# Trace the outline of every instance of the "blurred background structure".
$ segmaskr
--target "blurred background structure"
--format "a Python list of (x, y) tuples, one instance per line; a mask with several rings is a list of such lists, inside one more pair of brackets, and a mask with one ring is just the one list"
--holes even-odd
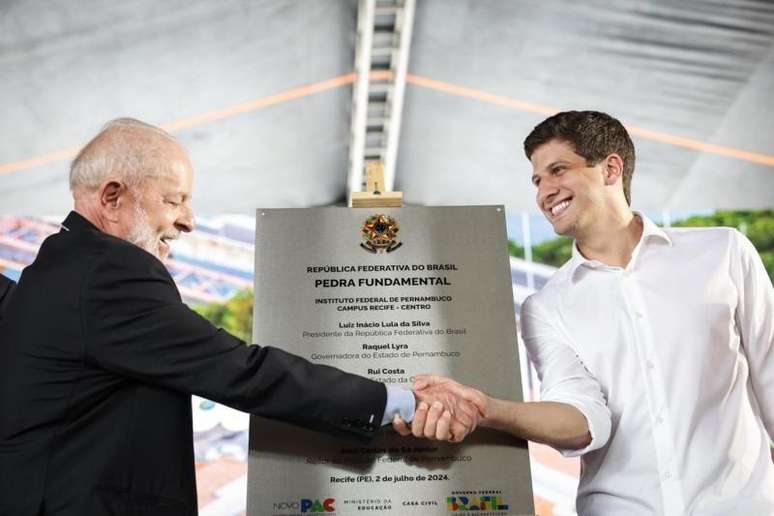
[(0, 185), (0, 213), (57, 214), (69, 209), (65, 172), (69, 158), (110, 118), (130, 116), (171, 129), (189, 148), (197, 174), (195, 206), (200, 213), (251, 212), (257, 207), (306, 207), (343, 202), (362, 170), (350, 170), (361, 159), (394, 159), (394, 185), (410, 204), (504, 204), (511, 210), (533, 209), (533, 192), (520, 142), (533, 126), (556, 110), (595, 109), (612, 113), (631, 129), (639, 154), (633, 185), (633, 204), (640, 209), (770, 208), (774, 194), (774, 4), (768, 0), (635, 0), (575, 2), (568, 0), (361, 0), (223, 0), (101, 2), (53, 0), (4, 1), (0, 3)]
[[(520, 144), (532, 127), (557, 110), (594, 109), (612, 113), (629, 128), (638, 151), (632, 204), (664, 225), (733, 225), (748, 235), (774, 274), (774, 4), (769, 0), (634, 0), (574, 2), (567, 0), (244, 0), (128, 1), (3, 0), (0, 11), (0, 273), (16, 279), (72, 204), (67, 185), (68, 160), (107, 120), (126, 115), (166, 127), (189, 149), (195, 169), (194, 207), (199, 215), (197, 232), (178, 241), (168, 266), (186, 300), (212, 321), (248, 340), (252, 312), (253, 218), (255, 208), (345, 205), (350, 191), (359, 189), (366, 161), (384, 162), (388, 189), (403, 191), (407, 205), (503, 204), (507, 207), (515, 310), (568, 256), (570, 242), (556, 238), (535, 210), (530, 168)], [(247, 416), (205, 400), (193, 398), (201, 515), (230, 515), (243, 513), (246, 476)], [(579, 464), (536, 445), (532, 450), (534, 487), (539, 514), (571, 514)], [(538, 381), (522, 354), (525, 398), (539, 396)]]
[[(197, 230), (175, 242), (172, 255), (167, 265), (186, 302), (216, 325), (247, 341), (252, 331), (254, 218), (240, 215), (200, 216)], [(204, 516), (234, 516), (244, 512), (246, 492), (249, 415), (195, 396), (192, 401), (200, 512)], [(515, 314), (518, 321), (522, 301), (542, 287), (554, 272), (570, 256), (571, 240), (554, 235), (542, 215), (515, 214), (508, 217), (510, 263)], [(536, 508), (541, 516), (574, 514), (574, 501), (579, 471), (579, 459), (566, 459), (547, 446), (530, 443), (530, 452)], [(23, 268), (33, 260), (44, 237), (59, 230), (56, 217), (38, 218), (0, 215), (0, 272), (16, 280)], [(774, 278), (774, 210), (729, 212), (720, 211), (688, 216), (669, 223), (676, 226), (727, 225), (746, 232), (766, 263), (770, 277)], [(518, 344), (524, 399), (537, 400), (540, 396), (540, 382), (528, 359), (523, 343)], [(522, 222), (525, 217), (531, 218), (531, 234), (525, 239)], [(532, 241), (532, 262), (525, 261), (525, 240)], [(648, 214), (657, 221), (658, 214)]]

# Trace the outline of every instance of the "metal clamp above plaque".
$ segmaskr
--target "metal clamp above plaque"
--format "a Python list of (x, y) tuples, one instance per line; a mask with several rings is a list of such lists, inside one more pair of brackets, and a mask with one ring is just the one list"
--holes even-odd
[[(500, 398), (522, 400), (521, 383), (503, 207), (499, 206), (446, 207), (270, 209), (257, 211), (256, 242), (254, 342), (274, 344), (317, 363), (330, 365), (392, 385), (409, 388), (415, 374), (432, 373), (448, 376)], [(534, 514), (527, 443), (502, 433), (478, 430), (460, 445), (401, 437), (386, 427), (366, 446), (253, 416), (251, 423), (248, 469), (248, 515), (332, 514), (345, 515), (382, 514), (394, 515), (475, 514)]]

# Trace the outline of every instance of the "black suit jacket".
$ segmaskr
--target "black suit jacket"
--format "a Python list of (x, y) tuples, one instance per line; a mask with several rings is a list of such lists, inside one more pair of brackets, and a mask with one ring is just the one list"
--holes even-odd
[(191, 515), (197, 513), (192, 435), (191, 392), (244, 411), (340, 436), (368, 439), (382, 419), (386, 397), (384, 385), (327, 366), (315, 365), (276, 348), (249, 346), (212, 325), (184, 305), (169, 274), (158, 259), (130, 243), (106, 235), (73, 211), (62, 224), (67, 229), (45, 240), (34, 263), (23, 272), (0, 327), (0, 516), (50, 515)]
[(0, 275), (0, 320), (2, 320), (3, 314), (6, 307), (10, 300), (12, 291), (13, 291), (15, 284), (16, 283), (1, 274)]

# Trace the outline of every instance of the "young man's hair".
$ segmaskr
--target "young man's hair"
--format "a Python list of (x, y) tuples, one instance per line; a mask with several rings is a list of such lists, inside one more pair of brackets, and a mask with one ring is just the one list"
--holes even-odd
[(577, 154), (584, 158), (589, 166), (595, 165), (612, 153), (618, 154), (623, 161), (622, 185), (627, 203), (631, 206), (630, 186), (635, 164), (635, 148), (628, 133), (620, 121), (605, 113), (594, 111), (567, 111), (553, 115), (536, 126), (524, 141), (525, 154), (529, 160), (537, 148), (554, 140), (568, 142)]

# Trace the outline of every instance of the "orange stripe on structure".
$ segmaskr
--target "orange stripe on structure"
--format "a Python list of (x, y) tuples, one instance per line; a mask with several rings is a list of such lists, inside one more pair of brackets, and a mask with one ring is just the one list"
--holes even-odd
[(37, 156), (29, 159), (8, 163), (0, 165), (0, 175), (44, 165), (50, 163), (69, 159), (75, 156), (80, 149), (78, 148), (70, 148), (54, 152), (49, 154)]
[(390, 70), (376, 70), (369, 72), (369, 80), (374, 81), (389, 81), (393, 79), (393, 72)]
[[(285, 102), (353, 83), (356, 77), (355, 73), (351, 73), (330, 79), (285, 91), (277, 94), (230, 106), (222, 109), (210, 111), (189, 117), (183, 118), (161, 125), (166, 130), (171, 132), (194, 127)], [(48, 154), (0, 165), (0, 175), (16, 172), (55, 162), (66, 160), (75, 156), (80, 151), (80, 147), (65, 149)]]
[[(160, 126), (171, 132), (191, 128), (292, 100), (353, 83), (356, 79), (356, 74), (352, 73), (293, 89), (273, 95), (184, 118)], [(557, 107), (533, 103), (411, 74), (407, 74), (406, 81), (411, 84), (516, 110), (544, 115), (551, 115), (561, 111)], [(726, 146), (711, 144), (701, 141), (634, 126), (626, 126), (632, 135), (658, 142), (769, 166), (774, 166), (774, 156), (746, 151)], [(11, 173), (69, 159), (76, 155), (80, 148), (68, 148), (51, 153), (0, 165), (0, 175)], [(371, 71), (368, 77), (373, 81), (386, 81), (392, 79), (392, 71)]]
[[(697, 140), (634, 126), (626, 125), (628, 131), (633, 135), (646, 139), (675, 146), (709, 153), (769, 166), (774, 166), (774, 156), (746, 151), (726, 146), (711, 144)], [(419, 86), (459, 96), (473, 99), (517, 110), (550, 116), (562, 110), (555, 107), (523, 101), (503, 96), (496, 95), (470, 88), (409, 74), (406, 82)]]
[(274, 105), (339, 87), (343, 85), (351, 84), (355, 79), (355, 74), (348, 74), (331, 79), (285, 91), (277, 94), (230, 106), (226, 108), (207, 112), (174, 121), (160, 126), (166, 130), (172, 132), (202, 125), (215, 121)]
[(552, 115), (562, 110), (555, 107), (522, 101), (508, 97), (491, 94), (483, 91), (431, 79), (411, 74), (407, 74), (406, 81), (411, 84), (436, 90), (493, 104), (528, 112), (546, 115)]
[(655, 131), (634, 126), (627, 125), (627, 130), (633, 135), (647, 139), (686, 148), (705, 152), (750, 162), (770, 166), (774, 166), (774, 156), (750, 152), (726, 146), (711, 144), (697, 140), (677, 136), (666, 133)]

